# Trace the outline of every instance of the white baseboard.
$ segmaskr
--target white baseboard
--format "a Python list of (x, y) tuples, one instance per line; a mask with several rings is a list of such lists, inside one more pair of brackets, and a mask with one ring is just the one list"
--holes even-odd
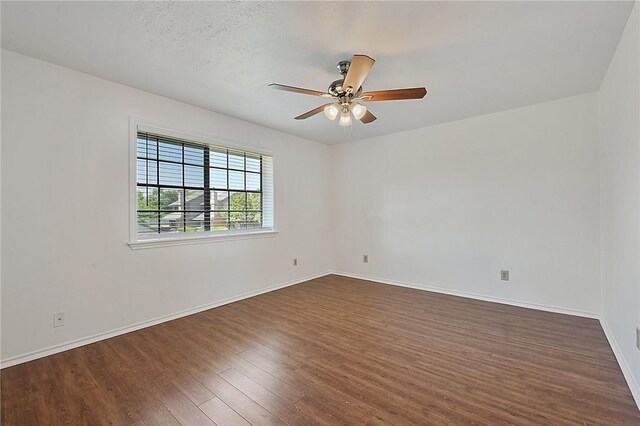
[(640, 387), (633, 374), (632, 371), (622, 353), (613, 334), (605, 320), (601, 318), (600, 322), (605, 335), (608, 340), (617, 361), (622, 371), (624, 377), (627, 383), (638, 408), (640, 409)]
[(456, 291), (429, 285), (421, 285), (394, 280), (383, 279), (379, 278), (349, 273), (334, 271), (332, 274), (353, 278), (371, 281), (385, 284), (398, 286), (456, 296), (497, 303), (539, 310), (557, 313), (565, 314), (594, 319), (600, 319), (600, 314), (586, 311), (563, 308), (554, 306), (537, 304), (481, 295), (467, 292)]
[(12, 366), (47, 356), (96, 342), (120, 335), (169, 321), (204, 311), (210, 309), (255, 296), (324, 276), (329, 275), (328, 272), (298, 279), (252, 292), (245, 293), (234, 297), (228, 298), (214, 302), (156, 318), (105, 332), (63, 343), (5, 359), (0, 361), (0, 369)]

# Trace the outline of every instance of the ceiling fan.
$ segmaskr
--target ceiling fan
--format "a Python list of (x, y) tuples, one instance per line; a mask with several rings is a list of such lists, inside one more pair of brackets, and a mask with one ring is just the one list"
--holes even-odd
[(323, 112), (328, 119), (334, 120), (339, 116), (339, 125), (344, 127), (352, 125), (352, 116), (365, 124), (370, 123), (377, 119), (361, 102), (370, 102), (396, 100), (421, 99), (427, 94), (425, 87), (363, 92), (362, 84), (376, 61), (366, 55), (355, 54), (350, 61), (342, 61), (338, 63), (337, 67), (343, 78), (335, 81), (329, 86), (327, 92), (323, 92), (273, 83), (268, 85), (275, 89), (332, 99), (335, 101), (320, 106), (296, 117), (295, 120), (302, 120)]

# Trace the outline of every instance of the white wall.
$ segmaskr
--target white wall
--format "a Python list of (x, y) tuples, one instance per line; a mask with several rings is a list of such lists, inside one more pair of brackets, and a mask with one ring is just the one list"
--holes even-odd
[[(67, 69), (2, 50), (2, 264), (1, 325), (3, 361), (35, 351), (233, 297), (327, 272), (330, 264), (327, 215), (329, 147)], [(129, 221), (129, 115), (170, 128), (264, 148), (274, 154), (277, 235), (272, 237), (133, 251), (127, 246)], [(53, 329), (53, 312), (66, 311), (66, 326)], [(299, 267), (292, 267), (292, 257), (299, 258)]]
[[(431, 127), (338, 145), (332, 153), (334, 164), (332, 190), (335, 213), (332, 225), (337, 237), (334, 246), (334, 269), (341, 273), (497, 299), (597, 316), (600, 308), (599, 259), (599, 194), (596, 93), (579, 96)], [(500, 269), (510, 269), (510, 282), (500, 281)], [(362, 254), (369, 254), (369, 264), (362, 263)]]
[(640, 405), (640, 353), (635, 345), (635, 328), (640, 325), (640, 108), (640, 48), (639, 35), (640, 6), (636, 3), (599, 92), (599, 115), (601, 178), (601, 224), (602, 320), (617, 357), (636, 399)]

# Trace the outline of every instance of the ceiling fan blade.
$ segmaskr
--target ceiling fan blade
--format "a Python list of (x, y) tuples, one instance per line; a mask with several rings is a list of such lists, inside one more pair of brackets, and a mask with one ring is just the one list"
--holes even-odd
[(379, 101), (399, 100), (422, 99), (427, 94), (427, 90), (423, 87), (418, 88), (411, 88), (399, 89), (380, 91), (366, 92), (362, 94), (360, 100), (370, 102)]
[(344, 89), (352, 88), (352, 93), (357, 92), (367, 76), (375, 62), (375, 60), (365, 55), (359, 55), (355, 54), (353, 57), (343, 84)]
[(367, 110), (365, 114), (365, 115), (359, 120), (365, 124), (371, 123), (377, 119), (377, 117)]
[(285, 91), (296, 93), (305, 94), (315, 96), (327, 97), (331, 97), (331, 95), (327, 93), (314, 90), (301, 88), (290, 86), (272, 83), (268, 86), (275, 89)]
[(331, 105), (331, 103), (323, 105), (322, 105), (307, 112), (296, 117), (294, 118), (297, 120), (302, 120), (310, 117), (322, 112), (327, 105)]

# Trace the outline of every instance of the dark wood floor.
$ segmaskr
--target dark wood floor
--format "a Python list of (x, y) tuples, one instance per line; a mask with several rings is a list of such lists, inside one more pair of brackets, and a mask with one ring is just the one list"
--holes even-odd
[(507, 306), (333, 276), (329, 276), (3, 370), (1, 402), (2, 425), (72, 424), (165, 425), (328, 424), (432, 424), (601, 425), (640, 424), (640, 416), (598, 321)]

